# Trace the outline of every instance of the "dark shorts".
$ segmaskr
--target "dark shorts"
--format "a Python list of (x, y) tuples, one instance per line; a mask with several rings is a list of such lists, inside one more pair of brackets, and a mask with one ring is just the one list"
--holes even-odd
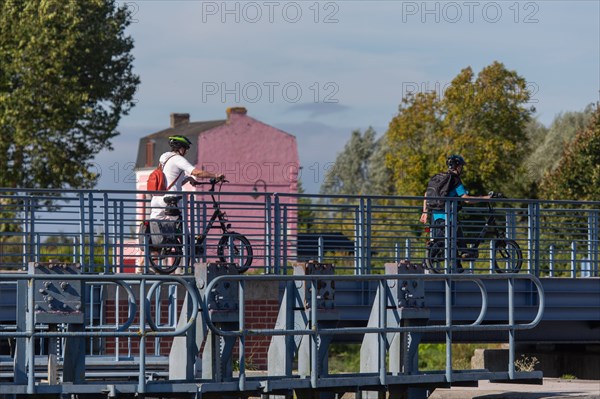
[[(445, 229), (446, 227), (446, 219), (438, 219), (433, 222), (432, 229), (432, 237), (436, 239), (443, 239), (446, 237), (446, 233)], [(466, 243), (463, 238), (464, 236), (462, 228), (460, 223), (457, 228), (457, 245), (459, 253), (466, 249)], [(462, 267), (460, 259), (457, 259), (457, 268), (461, 269)]]

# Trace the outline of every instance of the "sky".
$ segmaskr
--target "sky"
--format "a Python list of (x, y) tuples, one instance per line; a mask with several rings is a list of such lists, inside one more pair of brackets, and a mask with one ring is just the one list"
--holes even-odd
[(328, 1), (167, 1), (120, 1), (132, 11), (133, 21), (127, 32), (134, 40), (134, 70), (142, 80), (135, 98), (136, 106), (119, 122), (120, 135), (113, 140), (114, 151), (103, 151), (94, 159), (100, 176), (99, 189), (134, 189), (134, 166), (139, 138), (168, 127), (170, 112), (190, 113), (191, 122), (226, 119), (226, 107), (241, 106), (248, 108), (248, 115), (296, 136), (302, 169), (300, 178), (307, 193), (318, 193), (325, 174), (354, 131), (373, 127), (379, 135), (384, 134), (403, 97), (410, 92), (442, 91), (462, 69), (470, 66), (476, 73), (496, 60), (525, 78), (532, 93), (531, 104), (539, 121), (548, 126), (559, 112), (583, 110), (587, 104), (600, 101), (600, 1), (366, 1), (358, 0)]

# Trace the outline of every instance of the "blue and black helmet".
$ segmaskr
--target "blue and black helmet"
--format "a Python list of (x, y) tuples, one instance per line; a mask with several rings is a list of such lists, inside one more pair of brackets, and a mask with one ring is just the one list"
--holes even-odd
[(450, 155), (447, 159), (447, 165), (449, 169), (454, 169), (458, 167), (459, 166), (464, 166), (466, 163), (463, 157), (459, 155)]

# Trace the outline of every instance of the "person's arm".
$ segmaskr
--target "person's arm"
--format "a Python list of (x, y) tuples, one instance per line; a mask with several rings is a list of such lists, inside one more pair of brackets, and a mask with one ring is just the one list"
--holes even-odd
[(190, 174), (194, 177), (197, 178), (211, 178), (220, 179), (224, 178), (224, 174), (217, 174), (210, 172), (205, 171), (200, 169), (194, 168)]
[(456, 194), (462, 199), (463, 199), (465, 203), (470, 204), (480, 202), (480, 200), (490, 199), (491, 197), (490, 195), (484, 196), (473, 196), (469, 195), (469, 193), (462, 184), (461, 182), (455, 189), (456, 190)]
[(490, 195), (482, 196), (472, 196), (468, 194), (465, 194), (460, 197), (465, 200), (465, 203), (471, 204), (476, 203), (481, 201), (479, 200), (484, 200), (492, 198)]
[[(424, 224), (428, 223), (427, 222), (428, 215), (427, 210), (426, 198), (423, 200), (423, 204), (422, 213), (420, 218), (420, 222)], [(426, 194), (425, 192), (424, 197), (426, 197)]]

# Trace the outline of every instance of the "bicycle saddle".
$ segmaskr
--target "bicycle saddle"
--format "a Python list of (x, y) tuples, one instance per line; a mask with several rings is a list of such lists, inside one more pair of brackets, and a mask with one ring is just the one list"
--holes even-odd
[(166, 204), (172, 206), (176, 206), (178, 202), (182, 199), (182, 196), (166, 196), (163, 198)]

